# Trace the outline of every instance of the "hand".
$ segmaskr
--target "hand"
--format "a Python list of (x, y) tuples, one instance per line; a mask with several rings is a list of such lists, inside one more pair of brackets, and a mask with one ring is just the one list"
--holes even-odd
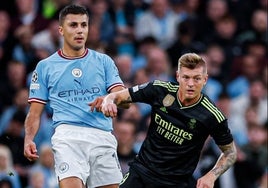
[(39, 157), (37, 153), (36, 144), (32, 141), (25, 141), (24, 148), (24, 155), (29, 161), (33, 161), (38, 159)]
[(97, 112), (101, 112), (101, 106), (103, 102), (104, 97), (102, 96), (97, 98), (92, 102), (90, 103), (89, 104), (91, 112), (93, 112), (95, 108)]
[(101, 110), (104, 115), (108, 117), (116, 117), (117, 115), (117, 106), (113, 101), (106, 98), (103, 101)]
[(198, 179), (197, 183), (196, 188), (212, 188), (214, 187), (215, 177), (215, 176), (210, 173), (209, 171), (207, 174)]

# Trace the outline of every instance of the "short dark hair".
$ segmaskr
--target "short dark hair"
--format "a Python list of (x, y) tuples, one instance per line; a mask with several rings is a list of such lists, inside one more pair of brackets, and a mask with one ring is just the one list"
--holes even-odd
[(83, 15), (86, 14), (89, 19), (89, 14), (86, 8), (82, 6), (74, 4), (69, 4), (71, 5), (68, 5), (61, 10), (59, 14), (59, 24), (62, 25), (66, 16), (69, 14), (79, 14)]

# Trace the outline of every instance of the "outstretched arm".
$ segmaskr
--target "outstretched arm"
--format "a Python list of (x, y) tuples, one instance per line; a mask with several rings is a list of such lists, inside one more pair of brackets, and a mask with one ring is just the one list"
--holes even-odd
[(112, 117), (116, 117), (117, 115), (117, 107), (125, 106), (132, 102), (128, 89), (125, 89), (120, 91), (111, 93), (104, 97), (101, 107), (101, 110), (105, 116)]
[(196, 188), (204, 188), (204, 187), (208, 188), (212, 188), (214, 187), (214, 183), (219, 176), (221, 175), (232, 166), (235, 162), (237, 157), (237, 153), (236, 148), (234, 142), (231, 143), (227, 145), (219, 146), (219, 147), (222, 152), (215, 165), (209, 172), (200, 178), (198, 179)]
[[(98, 97), (93, 101), (89, 103), (90, 108), (91, 112), (93, 112), (95, 108), (96, 110), (96, 111), (100, 112), (101, 110), (103, 101), (105, 96), (102, 96)], [(125, 88), (121, 86), (119, 86), (114, 88), (109, 92), (112, 93), (120, 91), (125, 90)], [(119, 104), (118, 107), (126, 109), (129, 108), (130, 104), (129, 103), (125, 103), (123, 104)]]

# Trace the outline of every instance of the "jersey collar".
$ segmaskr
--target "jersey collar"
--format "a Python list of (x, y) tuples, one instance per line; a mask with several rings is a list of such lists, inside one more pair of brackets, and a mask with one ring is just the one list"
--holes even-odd
[(58, 55), (62, 57), (62, 58), (69, 59), (77, 59), (85, 57), (88, 53), (89, 51), (87, 47), (84, 52), (81, 56), (73, 57), (67, 56), (63, 54), (62, 49), (59, 49), (58, 51)]

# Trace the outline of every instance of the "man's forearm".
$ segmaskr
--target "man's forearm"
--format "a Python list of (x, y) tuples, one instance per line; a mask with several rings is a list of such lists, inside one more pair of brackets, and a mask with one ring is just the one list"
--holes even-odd
[(38, 131), (40, 124), (40, 120), (39, 118), (35, 118), (33, 117), (29, 114), (28, 114), (25, 120), (25, 140), (30, 139), (28, 140), (33, 140)]
[(216, 179), (232, 166), (235, 162), (237, 157), (237, 153), (236, 148), (233, 142), (231, 144), (222, 146), (219, 146), (222, 152), (223, 152), (218, 159), (215, 165), (211, 171), (210, 172), (214, 174), (216, 178)]
[(105, 97), (103, 103), (105, 104), (109, 104), (113, 103), (117, 105), (119, 107), (121, 107), (125, 105), (129, 106), (127, 105), (132, 102), (131, 98), (127, 89), (125, 89), (114, 93), (111, 93)]

